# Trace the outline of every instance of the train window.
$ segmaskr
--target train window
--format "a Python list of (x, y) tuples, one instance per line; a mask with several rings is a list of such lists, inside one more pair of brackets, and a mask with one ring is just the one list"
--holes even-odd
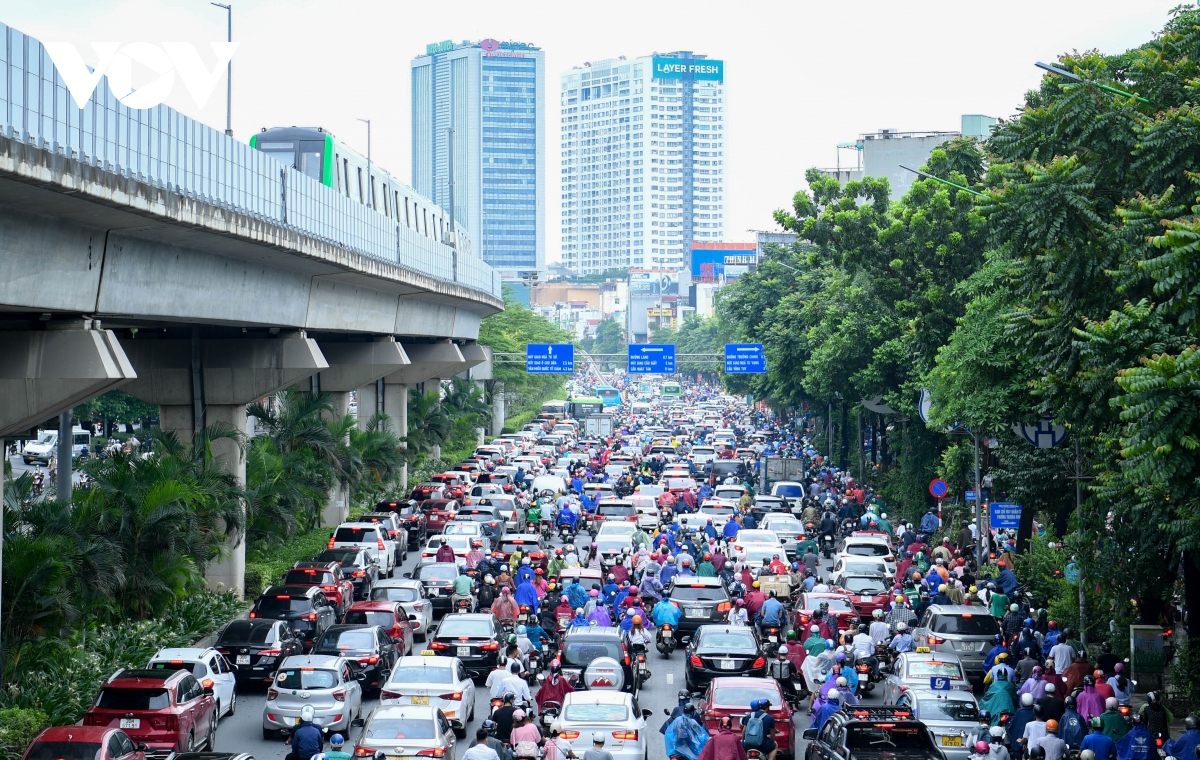
[(358, 199), (361, 204), (363, 201), (363, 173), (361, 167), (357, 167), (357, 185)]
[(386, 183), (383, 183), (382, 189), (384, 189), (382, 193), (385, 216), (390, 218), (391, 214), (390, 213), (389, 191)]
[(314, 141), (304, 140), (300, 142), (299, 164), (298, 169), (307, 176), (318, 180), (322, 179), (323, 156), (325, 147), (323, 141)]
[(259, 142), (257, 146), (259, 150), (269, 155), (276, 160), (289, 166), (295, 166), (295, 151), (296, 147), (294, 142)]
[(343, 172), (345, 179), (345, 193), (348, 198), (351, 196), (349, 183), (350, 179), (350, 175), (348, 163), (348, 159), (343, 159)]
[(336, 187), (337, 191), (341, 192), (343, 185), (341, 166), (341, 156), (335, 153), (334, 169), (334, 173), (336, 176)]
[(368, 177), (369, 189), (369, 198), (368, 203), (374, 210), (378, 210), (376, 188), (375, 190), (376, 184), (374, 176)]
[(429, 232), (428, 215), (427, 210), (423, 208), (422, 211), (422, 217), (424, 230), (424, 234), (429, 237)]

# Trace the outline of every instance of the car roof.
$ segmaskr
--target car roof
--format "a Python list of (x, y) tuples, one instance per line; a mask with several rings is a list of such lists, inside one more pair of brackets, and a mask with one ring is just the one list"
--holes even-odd
[(443, 668), (452, 668), (456, 665), (457, 658), (440, 656), (428, 656), (408, 655), (400, 658), (396, 663), (396, 667), (408, 666), (438, 667)]
[(905, 652), (900, 655), (906, 662), (911, 661), (918, 661), (953, 662), (961, 665), (961, 661), (958, 655), (950, 652), (936, 651), (938, 652)]
[(37, 735), (36, 739), (44, 741), (60, 741), (67, 740), (99, 742), (110, 733), (119, 730), (105, 726), (91, 726), (69, 725), (67, 726), (55, 726), (47, 728)]
[(954, 701), (970, 701), (978, 704), (978, 700), (972, 692), (959, 690), (934, 691), (926, 688), (912, 687), (908, 687), (905, 693), (910, 694), (922, 699), (945, 698), (954, 698)]
[[(373, 588), (403, 588), (418, 589), (422, 587), (421, 581), (415, 579), (399, 578), (381, 579), (373, 584)], [(445, 565), (450, 563), (441, 563)]]
[(575, 626), (566, 630), (566, 638), (620, 638), (623, 630), (619, 628), (607, 628), (596, 626)]
[(980, 607), (965, 605), (930, 605), (929, 609), (938, 614), (947, 614), (958, 615), (967, 614), (980, 615), (985, 614), (986, 610)]
[(339, 656), (331, 655), (306, 654), (304, 655), (292, 655), (285, 658), (278, 668), (283, 669), (287, 667), (320, 667), (331, 668), (336, 667), (344, 658)]
[(682, 576), (676, 575), (672, 580), (671, 585), (673, 586), (677, 584), (682, 585), (681, 579), (686, 579), (686, 585), (692, 587), (696, 586), (717, 587), (724, 587), (723, 581), (719, 577), (707, 576), (693, 576), (695, 575)]
[(378, 718), (392, 718), (427, 719), (432, 720), (438, 707), (430, 705), (380, 705), (373, 710), (368, 720)]
[(565, 695), (565, 699), (577, 704), (581, 703), (588, 704), (623, 704), (631, 701), (632, 697), (628, 692), (607, 689), (595, 689), (591, 690), (574, 691)]
[(159, 650), (150, 660), (166, 660), (181, 659), (196, 660), (217, 652), (212, 648), (187, 647), (185, 648), (164, 648)]
[(134, 669), (130, 668), (117, 671), (104, 685), (122, 688), (133, 688), (149, 686), (166, 686), (171, 682), (190, 675), (186, 670), (160, 670)]
[(281, 584), (268, 587), (260, 596), (260, 598), (274, 596), (280, 596), (286, 594), (293, 597), (298, 597), (307, 598), (320, 590), (317, 586), (297, 585), (285, 585)]
[(343, 528), (378, 528), (378, 523), (367, 521), (350, 521), (341, 523), (337, 527), (338, 529)]
[(349, 609), (352, 611), (363, 610), (369, 611), (380, 610), (394, 610), (400, 603), (396, 601), (380, 600), (362, 600), (353, 602)]

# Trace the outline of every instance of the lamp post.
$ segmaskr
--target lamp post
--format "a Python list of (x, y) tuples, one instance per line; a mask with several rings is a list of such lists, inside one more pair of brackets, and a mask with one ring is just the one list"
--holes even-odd
[[(231, 138), (233, 135), (231, 124), (231, 100), (232, 78), (232, 64), (231, 59), (227, 64), (227, 114), (225, 134)], [(211, 1), (211, 5), (227, 10), (227, 41), (232, 43), (232, 9), (230, 4), (224, 4)]]
[(1134, 98), (1139, 102), (1145, 104), (1150, 104), (1147, 99), (1111, 86), (1102, 84), (1094, 81), (1084, 79), (1075, 73), (1054, 65), (1047, 64), (1043, 62), (1036, 62), (1035, 66), (1056, 75), (1077, 83), (1090, 84), (1104, 91), (1124, 97)]

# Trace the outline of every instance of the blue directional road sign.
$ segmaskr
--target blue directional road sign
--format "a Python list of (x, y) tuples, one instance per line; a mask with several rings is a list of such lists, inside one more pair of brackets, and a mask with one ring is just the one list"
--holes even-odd
[(632, 374), (672, 374), (676, 372), (676, 347), (672, 344), (633, 344), (628, 346), (627, 373)]
[(976, 499), (976, 492), (973, 490), (967, 490), (964, 495), (964, 499), (968, 502), (974, 502)]
[(527, 344), (526, 373), (551, 373), (574, 374), (574, 346), (570, 344)]
[(942, 676), (934, 676), (930, 678), (930, 690), (949, 690), (951, 686), (950, 678)]
[(725, 374), (744, 374), (763, 373), (767, 371), (765, 356), (762, 344), (753, 343), (749, 344), (725, 344)]
[(989, 506), (989, 520), (991, 528), (1000, 529), (1018, 529), (1022, 512), (1022, 506), (1014, 503), (994, 502)]

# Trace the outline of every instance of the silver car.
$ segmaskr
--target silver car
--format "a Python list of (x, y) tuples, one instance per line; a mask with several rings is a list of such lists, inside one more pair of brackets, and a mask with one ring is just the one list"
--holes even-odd
[(431, 705), (378, 706), (372, 711), (356, 742), (355, 755), (371, 756), (381, 750), (388, 758), (411, 757), (416, 756), (442, 758), (453, 758), (456, 741), (454, 730), (449, 720), (441, 710)]
[(311, 705), (315, 711), (314, 723), (333, 731), (348, 732), (353, 721), (362, 716), (362, 688), (349, 661), (341, 657), (322, 655), (301, 655), (286, 658), (277, 671), (274, 682), (268, 690), (263, 715), (263, 738), (269, 740), (278, 738), (282, 729), (293, 727), (298, 722), (304, 706)]
[(883, 704), (894, 704), (902, 693), (910, 689), (927, 689), (964, 691), (970, 693), (971, 688), (958, 658), (952, 654), (940, 653), (930, 653), (926, 647), (918, 647), (918, 651), (899, 654), (889, 669), (883, 684)]
[(799, 519), (790, 514), (784, 513), (780, 514), (769, 514), (763, 518), (760, 529), (772, 531), (776, 534), (789, 557), (795, 557), (799, 538), (802, 535), (806, 535), (807, 531)]
[(973, 693), (955, 690), (945, 691), (934, 691), (926, 689), (911, 689), (904, 692), (897, 701), (898, 705), (911, 708), (915, 718), (925, 724), (933, 736), (933, 740), (949, 760), (966, 760), (979, 736), (978, 705)]
[(415, 640), (426, 641), (433, 622), (433, 603), (427, 597), (424, 585), (419, 580), (405, 579), (386, 579), (380, 581), (373, 587), (370, 597), (371, 601), (391, 601), (398, 602), (408, 617), (413, 629)]
[(989, 614), (987, 609), (973, 606), (931, 605), (912, 628), (911, 634), (917, 646), (929, 647), (932, 652), (953, 654), (961, 662), (969, 678), (973, 680), (983, 680), (983, 664), (987, 653), (994, 644), (994, 637), (1001, 633), (997, 620)]

